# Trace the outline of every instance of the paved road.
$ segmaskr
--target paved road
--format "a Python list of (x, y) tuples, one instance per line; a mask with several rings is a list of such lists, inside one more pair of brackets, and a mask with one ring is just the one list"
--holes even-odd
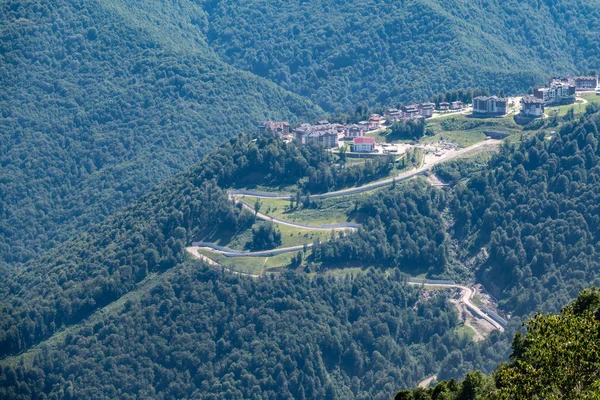
[[(225, 251), (223, 247), (201, 242), (197, 242), (190, 247), (186, 247), (186, 251), (196, 258), (201, 260), (212, 266), (217, 266), (225, 269), (232, 273), (253, 278), (257, 278), (261, 275), (256, 275), (243, 273), (224, 267), (213, 260), (201, 254), (198, 250), (203, 249), (208, 249), (222, 254), (227, 257), (265, 257), (272, 255), (303, 250), (304, 246), (296, 246), (285, 248), (255, 252), (246, 252), (233, 250)], [(433, 281), (410, 281), (406, 282), (410, 285), (421, 285), (446, 288), (455, 288), (460, 289), (462, 293), (458, 302), (463, 304), (473, 313), (485, 320), (498, 330), (504, 331), (504, 327), (477, 306), (471, 302), (474, 295), (474, 289), (462, 285), (451, 283), (433, 283)], [(308, 248), (313, 246), (309, 243)]]
[[(266, 221), (271, 221), (279, 224), (301, 229), (309, 230), (328, 231), (335, 230), (333, 231), (346, 230), (357, 230), (361, 225), (361, 224), (349, 222), (348, 223), (332, 224), (311, 225), (299, 223), (288, 221), (273, 217), (267, 215), (259, 212), (255, 214), (259, 218)], [(255, 212), (254, 208), (248, 203), (241, 199), (237, 199), (238, 202), (242, 204), (243, 207), (253, 212)], [(236, 199), (234, 195), (230, 195), (230, 198)]]
[[(468, 147), (442, 155), (431, 162), (423, 166), (400, 174), (395, 177), (370, 183), (357, 187), (350, 188), (328, 193), (311, 195), (312, 199), (332, 198), (356, 194), (393, 184), (394, 181), (398, 182), (406, 180), (433, 168), (441, 163), (455, 159), (469, 153), (480, 149), (481, 148), (497, 146), (500, 142), (499, 140), (487, 140)], [(241, 195), (247, 195), (258, 198), (267, 198), (289, 200), (293, 195), (287, 194), (259, 192), (248, 190), (232, 190), (228, 193), (232, 196)]]
[(239, 272), (229, 268), (223, 266), (211, 259), (198, 252), (201, 247), (193, 246), (188, 248), (187, 246), (186, 251), (194, 257), (207, 263), (208, 265), (225, 269), (227, 271), (237, 275), (254, 278), (260, 278), (260, 275), (250, 274)]
[[(207, 242), (193, 242), (192, 247), (188, 247), (187, 249), (194, 248), (203, 248), (211, 250), (221, 254), (227, 257), (235, 258), (236, 257), (267, 257), (292, 252), (302, 251), (304, 249), (305, 245), (294, 246), (261, 251), (245, 251), (235, 250), (222, 246)], [(306, 248), (312, 248), (312, 243), (306, 244)]]
[[(334, 192), (310, 196), (314, 198), (331, 198), (351, 195), (371, 190), (411, 178), (428, 170), (441, 163), (452, 160), (484, 147), (490, 147), (498, 145), (501, 141), (493, 140), (488, 140), (451, 153), (446, 154), (435, 159), (431, 162), (423, 166), (401, 174), (395, 177), (363, 185), (359, 187), (346, 189)], [(304, 249), (305, 245), (253, 252), (233, 250), (225, 247), (206, 242), (197, 242), (185, 249), (195, 257), (210, 263), (208, 258), (199, 253), (198, 249), (205, 248), (215, 251), (227, 257), (267, 257), (290, 252), (300, 251)], [(484, 319), (497, 329), (504, 331), (503, 326), (470, 301), (474, 294), (474, 290), (465, 286), (452, 283), (434, 283), (409, 281), (408, 284), (450, 288), (458, 288), (463, 293), (458, 301), (466, 306), (470, 311)], [(288, 200), (293, 196), (280, 194), (241, 190), (233, 190), (228, 193), (233, 198), (238, 195), (248, 195), (260, 198), (272, 198)], [(276, 221), (289, 226), (302, 227), (302, 224), (297, 224), (281, 220), (277, 220), (266, 215), (260, 213), (259, 218)], [(231, 270), (231, 272), (250, 277), (260, 277), (257, 275), (246, 274)], [(319, 227), (309, 227), (305, 224), (304, 229), (319, 229)], [(337, 229), (349, 229), (357, 227), (344, 226)], [(321, 229), (331, 230), (331, 226), (326, 227), (320, 225)], [(241, 202), (247, 207), (254, 211), (247, 202)], [(306, 248), (311, 248), (313, 244), (307, 244)], [(219, 265), (210, 259), (213, 264)]]
[[(484, 319), (497, 329), (504, 332), (504, 327), (477, 306), (471, 302), (474, 295), (474, 289), (462, 285), (454, 284), (445, 284), (425, 283), (425, 286), (441, 287), (446, 288), (459, 288), (462, 292), (459, 302), (463, 304), (472, 312), (478, 316)], [(409, 281), (408, 284), (415, 285), (424, 285), (420, 282), (413, 282)]]

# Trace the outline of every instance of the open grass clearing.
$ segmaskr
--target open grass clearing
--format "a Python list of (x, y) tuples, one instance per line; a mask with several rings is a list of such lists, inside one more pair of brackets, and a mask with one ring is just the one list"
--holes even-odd
[(432, 136), (425, 136), (419, 141), (422, 143), (452, 142), (462, 147), (467, 147), (485, 140), (486, 136), (485, 132), (498, 132), (512, 134), (523, 130), (514, 120), (514, 115), (508, 115), (502, 118), (478, 118), (467, 115), (456, 115), (427, 121), (427, 129), (436, 133)]
[[(212, 233), (199, 238), (199, 240), (206, 242), (210, 242), (220, 246), (224, 246), (232, 249), (241, 251), (249, 249), (247, 244), (252, 242), (252, 227), (256, 227), (260, 224), (270, 223), (262, 220), (257, 220), (253, 226), (240, 232), (229, 232), (215, 227)], [(301, 229), (275, 223), (275, 228), (281, 232), (281, 245), (276, 248), (302, 245), (312, 243), (318, 238), (322, 241), (328, 240), (331, 236), (331, 231), (327, 230), (315, 230)]]
[[(551, 117), (554, 116), (562, 116), (566, 115), (569, 110), (573, 109), (575, 115), (579, 115), (584, 114), (586, 110), (587, 104), (583, 102), (578, 102), (571, 104), (558, 106), (546, 107), (545, 110), (545, 114)], [(593, 103), (600, 104), (600, 97), (594, 93), (585, 93), (576, 96), (585, 100), (589, 103)]]
[(310, 201), (315, 205), (305, 209), (302, 203), (299, 208), (294, 201), (294, 208), (290, 208), (290, 201), (278, 199), (260, 199), (250, 196), (238, 197), (252, 206), (258, 201), (260, 201), (260, 212), (269, 216), (287, 221), (312, 225), (318, 225), (342, 223), (354, 221), (360, 217), (352, 214), (354, 204), (362, 195), (354, 195), (345, 197), (321, 199), (315, 199)]
[(263, 267), (265, 263), (265, 257), (243, 257), (229, 258), (217, 252), (205, 249), (199, 249), (198, 252), (216, 262), (224, 267), (234, 271), (248, 274), (259, 275), (263, 274)]
[(222, 266), (233, 271), (243, 273), (255, 275), (263, 275), (267, 273), (274, 273), (279, 272), (283, 268), (287, 268), (292, 262), (292, 258), (296, 256), (296, 252), (282, 254), (270, 257), (234, 257), (236, 258), (227, 257), (217, 252), (207, 249), (199, 249), (198, 252), (216, 262)]
[(466, 336), (470, 339), (473, 340), (475, 335), (475, 331), (470, 327), (466, 325), (461, 325), (463, 326), (460, 326), (455, 329), (456, 333), (460, 335), (461, 334)]

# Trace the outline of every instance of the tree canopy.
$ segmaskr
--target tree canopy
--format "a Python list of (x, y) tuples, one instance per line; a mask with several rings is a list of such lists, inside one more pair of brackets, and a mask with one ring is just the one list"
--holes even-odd
[(525, 323), (526, 334), (517, 333), (513, 341), (511, 359), (509, 363), (501, 365), (493, 375), (487, 377), (478, 371), (470, 372), (462, 382), (458, 383), (454, 380), (441, 382), (432, 388), (400, 392), (395, 396), (395, 400), (468, 400), (491, 399), (496, 400), (507, 399), (597, 399), (600, 393), (600, 290), (593, 288), (582, 291), (576, 299), (558, 314), (552, 315), (537, 314)]

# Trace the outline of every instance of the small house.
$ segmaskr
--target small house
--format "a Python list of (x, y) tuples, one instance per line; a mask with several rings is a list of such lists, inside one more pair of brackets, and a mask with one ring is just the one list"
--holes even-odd
[(450, 108), (450, 103), (446, 102), (440, 102), (439, 105), (439, 110), (444, 111), (449, 110)]
[(455, 102), (451, 102), (450, 107), (451, 110), (462, 110), (464, 105), (462, 101), (453, 101)]
[(420, 110), (418, 105), (408, 105), (410, 106), (406, 106), (402, 107), (402, 111), (404, 116), (404, 118), (411, 119), (415, 119), (421, 116)]
[(435, 109), (435, 104), (433, 103), (424, 103), (420, 104), (418, 108), (419, 108), (420, 115), (425, 118), (429, 118), (432, 117), (434, 109)]
[(372, 130), (378, 129), (383, 123), (383, 117), (377, 114), (374, 114), (370, 116), (369, 121), (369, 129)]

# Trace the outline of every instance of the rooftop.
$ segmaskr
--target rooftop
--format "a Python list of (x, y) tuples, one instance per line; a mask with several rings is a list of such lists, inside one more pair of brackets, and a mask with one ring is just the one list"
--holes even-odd
[(542, 99), (531, 96), (526, 96), (521, 99), (521, 103), (526, 104), (544, 104), (544, 102)]
[(354, 144), (375, 144), (375, 139), (370, 137), (358, 137), (360, 138), (355, 138), (353, 141)]

